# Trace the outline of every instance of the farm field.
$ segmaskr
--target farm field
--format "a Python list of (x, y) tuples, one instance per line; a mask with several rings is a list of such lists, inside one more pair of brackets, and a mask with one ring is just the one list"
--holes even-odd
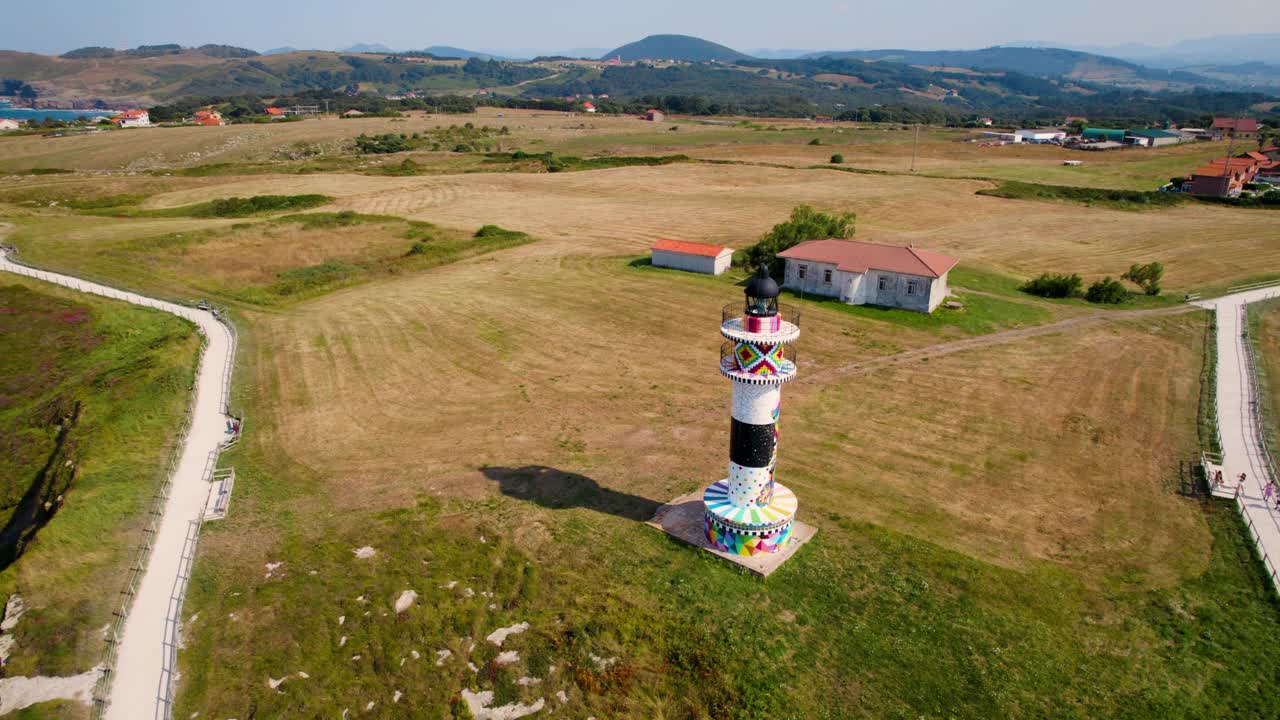
[[(920, 174), (864, 174), (805, 168), (844, 148), (806, 145), (816, 131), (678, 124), (680, 131), (631, 130), (630, 120), (525, 115), (481, 121), (510, 123), (508, 149), (593, 156), (620, 153), (731, 160), (551, 173), (447, 153), (415, 152), (427, 171), (398, 177), (358, 165), (402, 160), (341, 155), (329, 170), (299, 174), (271, 148), (392, 121), (317, 121), (251, 128), (265, 135), (211, 156), (185, 128), (146, 152), (170, 170), (213, 161), (232, 164), (218, 173), (117, 172), (143, 153), (131, 132), (76, 138), (98, 175), (28, 175), (0, 193), (0, 210), (22, 259), (168, 297), (211, 297), (230, 305), (241, 335), (232, 404), (252, 417), (245, 439), (222, 459), (238, 471), (229, 517), (205, 527), (187, 601), (177, 717), (464, 717), (512, 703), (568, 718), (1228, 717), (1276, 715), (1269, 660), (1280, 648), (1280, 617), (1232, 510), (1175, 494), (1177, 462), (1195, 452), (1205, 314), (1175, 301), (1178, 294), (1252, 276), (1280, 262), (1272, 213), (1197, 204), (1140, 212), (978, 196), (991, 181), (931, 177), (979, 162), (950, 132), (929, 132)], [(762, 582), (641, 524), (662, 503), (722, 477), (727, 458), (729, 386), (717, 373), (719, 308), (741, 297), (741, 269), (718, 279), (650, 267), (643, 254), (658, 236), (746, 247), (800, 204), (857, 213), (857, 239), (927, 247), (962, 259), (951, 280), (965, 308), (921, 316), (785, 296), (803, 312), (799, 379), (784, 391), (778, 476), (800, 496), (800, 518), (821, 532), (779, 571)], [(1166, 295), (1114, 308), (1033, 298), (1016, 290), (1021, 280), (1049, 271), (1118, 277), (1132, 262), (1163, 261)], [(181, 209), (233, 196), (326, 195), (320, 207), (239, 217), (184, 217)], [(910, 133), (867, 127), (849, 131), (868, 162), (899, 163)], [(1104, 187), (1130, 187), (1165, 169), (1116, 156), (1084, 176)], [(1006, 171), (1042, 183), (1040, 148), (1005, 148)], [(35, 145), (22, 147), (29, 167), (58, 166)], [(483, 244), (487, 224), (523, 235)], [(402, 123), (460, 123), (464, 118), (441, 116)], [(236, 163), (279, 163), (239, 175)]]
[[(76, 293), (6, 274), (0, 281), (0, 443), (0, 476), (5, 477), (0, 595), (20, 594), (27, 607), (9, 636), (15, 643), (4, 669), (7, 675), (64, 676), (88, 672), (97, 664), (104, 649), (102, 628), (111, 622), (154, 494), (164, 477), (166, 461), (188, 402), (199, 339), (192, 326), (168, 315)], [(87, 717), (87, 711), (55, 703), (49, 717)]]

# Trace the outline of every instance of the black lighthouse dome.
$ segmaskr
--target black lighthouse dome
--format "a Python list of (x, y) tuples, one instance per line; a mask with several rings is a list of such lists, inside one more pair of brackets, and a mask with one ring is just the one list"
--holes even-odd
[(746, 303), (746, 314), (757, 317), (771, 317), (777, 315), (777, 299), (780, 293), (780, 288), (770, 275), (766, 264), (762, 263), (759, 267), (757, 272), (748, 283), (745, 289)]

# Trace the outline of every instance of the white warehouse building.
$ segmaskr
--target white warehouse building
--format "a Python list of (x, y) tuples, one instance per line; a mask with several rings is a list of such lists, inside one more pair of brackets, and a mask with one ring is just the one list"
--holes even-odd
[(651, 248), (651, 261), (653, 266), (665, 267), (706, 274), (718, 275), (726, 271), (731, 265), (733, 249), (728, 247), (716, 245), (667, 239), (659, 239)]
[(834, 297), (853, 305), (869, 304), (931, 313), (949, 295), (948, 272), (959, 262), (955, 258), (911, 247), (893, 246), (838, 239), (828, 239), (803, 242), (777, 255), (787, 261), (783, 286), (803, 292)]

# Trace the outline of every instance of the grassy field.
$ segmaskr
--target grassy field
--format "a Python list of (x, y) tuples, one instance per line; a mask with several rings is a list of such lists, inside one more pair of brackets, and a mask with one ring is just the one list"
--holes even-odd
[[(802, 497), (802, 516), (822, 528), (817, 540), (764, 584), (639, 524), (661, 503), (722, 473), (727, 389), (713, 373), (716, 313), (726, 284), (592, 262), (523, 258), (500, 273), (474, 261), (312, 300), (285, 316), (256, 316), (246, 346), (258, 380), (240, 387), (259, 427), (233, 458), (246, 485), (227, 524), (209, 527), (188, 611), (193, 613), (179, 713), (208, 715), (361, 713), (370, 717), (461, 717), (462, 691), (493, 690), (496, 704), (540, 700), (566, 717), (914, 717), (918, 716), (1211, 717), (1272, 713), (1270, 695), (1247, 690), (1268, 680), (1264, 658), (1280, 640), (1275, 612), (1230, 511), (1179, 499), (1168, 489), (1175, 458), (1195, 443), (1201, 318), (1193, 314), (1116, 323), (832, 380), (842, 361), (934, 343), (933, 334), (817, 307), (806, 314), (802, 380), (787, 389), (780, 474)], [(488, 634), (525, 621), (530, 628), (496, 647)], [(405, 589), (419, 593), (414, 606), (399, 614), (391, 606)], [(366, 545), (378, 554), (362, 561), (352, 551)]]
[[(4, 671), (9, 675), (66, 675), (86, 671), (97, 663), (104, 648), (101, 629), (111, 621), (142, 525), (189, 397), (198, 339), (193, 326), (169, 315), (83, 295), (7, 275), (0, 279), (0, 470), (3, 479), (4, 566), (0, 573), (0, 597), (19, 592), (30, 607), (15, 629), (16, 649)], [(47, 500), (52, 515), (35, 511)]]
[[(25, 176), (0, 198), (23, 257), (164, 295), (214, 297), (232, 304), (242, 332), (233, 403), (254, 418), (249, 434), (225, 459), (238, 470), (230, 517), (205, 529), (187, 604), (178, 717), (467, 717), (476, 692), (569, 718), (1267, 717), (1277, 713), (1270, 659), (1280, 650), (1280, 619), (1231, 510), (1175, 495), (1176, 462), (1197, 450), (1205, 317), (1176, 308), (1180, 292), (1253, 275), (1280, 257), (1266, 214), (1193, 204), (1148, 212), (977, 196), (991, 181), (806, 169), (834, 151), (899, 164), (912, 133), (871, 126), (649, 124), (637, 120), (526, 113), (507, 116), (512, 150), (596, 157), (684, 154), (709, 161), (548, 173), (541, 161), (470, 173), (475, 156), (418, 153), (429, 173), (293, 172), (295, 160), (271, 160), (274, 147), (321, 140), (323, 121), (278, 128), (217, 155), (226, 173)], [(741, 297), (740, 272), (717, 278), (652, 268), (638, 258), (658, 236), (747, 246), (800, 203), (858, 213), (858, 239), (922, 246), (961, 258), (950, 280), (965, 307), (928, 316), (787, 296), (803, 313), (799, 379), (785, 390), (778, 476), (800, 496), (800, 517), (821, 532), (765, 583), (642, 525), (660, 504), (724, 476), (730, 389), (716, 372), (719, 308)], [(1089, 281), (1153, 259), (1166, 264), (1166, 295), (1111, 308), (1028, 297), (1017, 286), (1039, 272), (1078, 272)], [(1057, 182), (1039, 148), (976, 149), (955, 131), (928, 131), (921, 146), (924, 172), (962, 174), (991, 153), (1035, 183)], [(320, 194), (333, 200), (306, 213), (234, 219), (157, 216), (227, 197)], [(1136, 187), (1160, 154), (1115, 153), (1085, 166), (1099, 187)], [(85, 162), (120, 168), (145, 155), (87, 137)], [(500, 241), (473, 254), (475, 228), (495, 222), (539, 241)], [(146, 151), (172, 161), (196, 136), (174, 135), (175, 143)], [(95, 217), (121, 195), (142, 212)], [(402, 126), (450, 124), (459, 118), (415, 118)], [(236, 163), (264, 163), (254, 173), (234, 175)], [(400, 612), (393, 606), (407, 589), (418, 595)], [(500, 647), (487, 637), (516, 626)], [(27, 145), (23, 163), (47, 163)]]

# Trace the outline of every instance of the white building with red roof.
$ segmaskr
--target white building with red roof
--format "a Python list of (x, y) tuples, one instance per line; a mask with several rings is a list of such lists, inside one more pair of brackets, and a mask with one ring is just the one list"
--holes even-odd
[(654, 266), (673, 268), (693, 272), (716, 275), (723, 273), (731, 266), (733, 248), (717, 245), (667, 239), (659, 239), (651, 248), (651, 261)]
[(148, 111), (139, 109), (124, 110), (113, 119), (123, 128), (132, 127), (149, 127), (151, 124)]
[(948, 272), (959, 262), (955, 258), (911, 247), (884, 245), (850, 240), (826, 239), (803, 242), (778, 254), (787, 262), (783, 286), (803, 292), (839, 298), (843, 302), (856, 305), (869, 304), (931, 313), (949, 295)]

